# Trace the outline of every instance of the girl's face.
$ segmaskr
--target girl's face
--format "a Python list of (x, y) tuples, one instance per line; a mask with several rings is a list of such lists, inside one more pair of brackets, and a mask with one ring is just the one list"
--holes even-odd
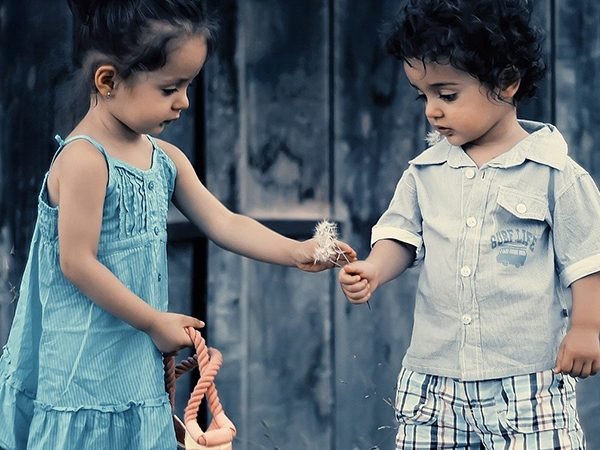
[(185, 38), (172, 43), (173, 49), (169, 54), (165, 65), (156, 71), (135, 73), (128, 79), (124, 81), (117, 81), (113, 90), (112, 99), (106, 103), (112, 115), (128, 129), (138, 134), (158, 134), (170, 123), (178, 119), (182, 111), (189, 107), (189, 101), (187, 91), (192, 81), (199, 73), (207, 57), (207, 45), (204, 37), (198, 35)]
[(516, 123), (516, 109), (510, 102), (511, 92), (499, 92), (508, 101), (500, 101), (478, 80), (465, 72), (458, 70), (449, 64), (427, 63), (423, 64), (420, 60), (411, 60), (404, 64), (404, 70), (412, 86), (418, 90), (418, 98), (424, 102), (426, 116), (431, 126), (446, 138), (450, 144), (458, 146), (473, 145), (486, 146), (500, 143), (508, 130)]

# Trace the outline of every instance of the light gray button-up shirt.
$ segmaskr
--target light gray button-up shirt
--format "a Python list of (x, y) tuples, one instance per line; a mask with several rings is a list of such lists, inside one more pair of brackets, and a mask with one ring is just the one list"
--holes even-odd
[(452, 146), (444, 139), (411, 161), (399, 182), (389, 207), (372, 230), (372, 244), (381, 239), (391, 239), (409, 243), (417, 248), (416, 264), (422, 263), (417, 290), (412, 341), (402, 364), (410, 370), (465, 380), (480, 380), (536, 372), (554, 367), (558, 347), (567, 329), (571, 304), (569, 285), (576, 280), (600, 270), (600, 195), (592, 177), (567, 155), (567, 145), (558, 130), (551, 125), (522, 121), (522, 126), (531, 134), (509, 151), (478, 168), (460, 147)]

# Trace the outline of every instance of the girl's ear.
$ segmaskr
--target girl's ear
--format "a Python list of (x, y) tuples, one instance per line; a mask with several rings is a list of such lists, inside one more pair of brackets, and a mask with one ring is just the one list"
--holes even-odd
[(94, 80), (95, 86), (99, 94), (103, 97), (111, 97), (114, 88), (116, 83), (117, 73), (116, 69), (113, 65), (105, 64), (98, 67), (94, 75)]

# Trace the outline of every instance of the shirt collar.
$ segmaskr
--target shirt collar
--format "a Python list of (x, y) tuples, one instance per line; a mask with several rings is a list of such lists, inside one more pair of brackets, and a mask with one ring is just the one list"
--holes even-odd
[(409, 161), (410, 164), (417, 165), (434, 165), (448, 163), (449, 166), (453, 168), (457, 168), (469, 166), (475, 166), (475, 164), (461, 148), (450, 144), (444, 137), (441, 141), (429, 148), (413, 159)]
[[(489, 162), (486, 166), (505, 168), (520, 165), (528, 160), (560, 170), (564, 168), (567, 158), (567, 144), (559, 131), (553, 125), (530, 121), (518, 120), (522, 127), (530, 134), (510, 150)], [(414, 165), (433, 165), (446, 163), (453, 168), (475, 166), (475, 164), (461, 148), (449, 144), (445, 138), (408, 162)]]

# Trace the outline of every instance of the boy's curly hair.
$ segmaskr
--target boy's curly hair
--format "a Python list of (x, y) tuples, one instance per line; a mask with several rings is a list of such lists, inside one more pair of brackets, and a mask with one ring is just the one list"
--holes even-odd
[(532, 97), (545, 73), (545, 65), (542, 58), (542, 44), (543, 36), (540, 30), (531, 23), (531, 15), (526, 0), (406, 0), (395, 19), (389, 23), (384, 36), (387, 51), (400, 60), (416, 59), (425, 62), (448, 64), (475, 77), (491, 91), (504, 88), (520, 79), (520, 86), (514, 98), (515, 102), (525, 97)]

